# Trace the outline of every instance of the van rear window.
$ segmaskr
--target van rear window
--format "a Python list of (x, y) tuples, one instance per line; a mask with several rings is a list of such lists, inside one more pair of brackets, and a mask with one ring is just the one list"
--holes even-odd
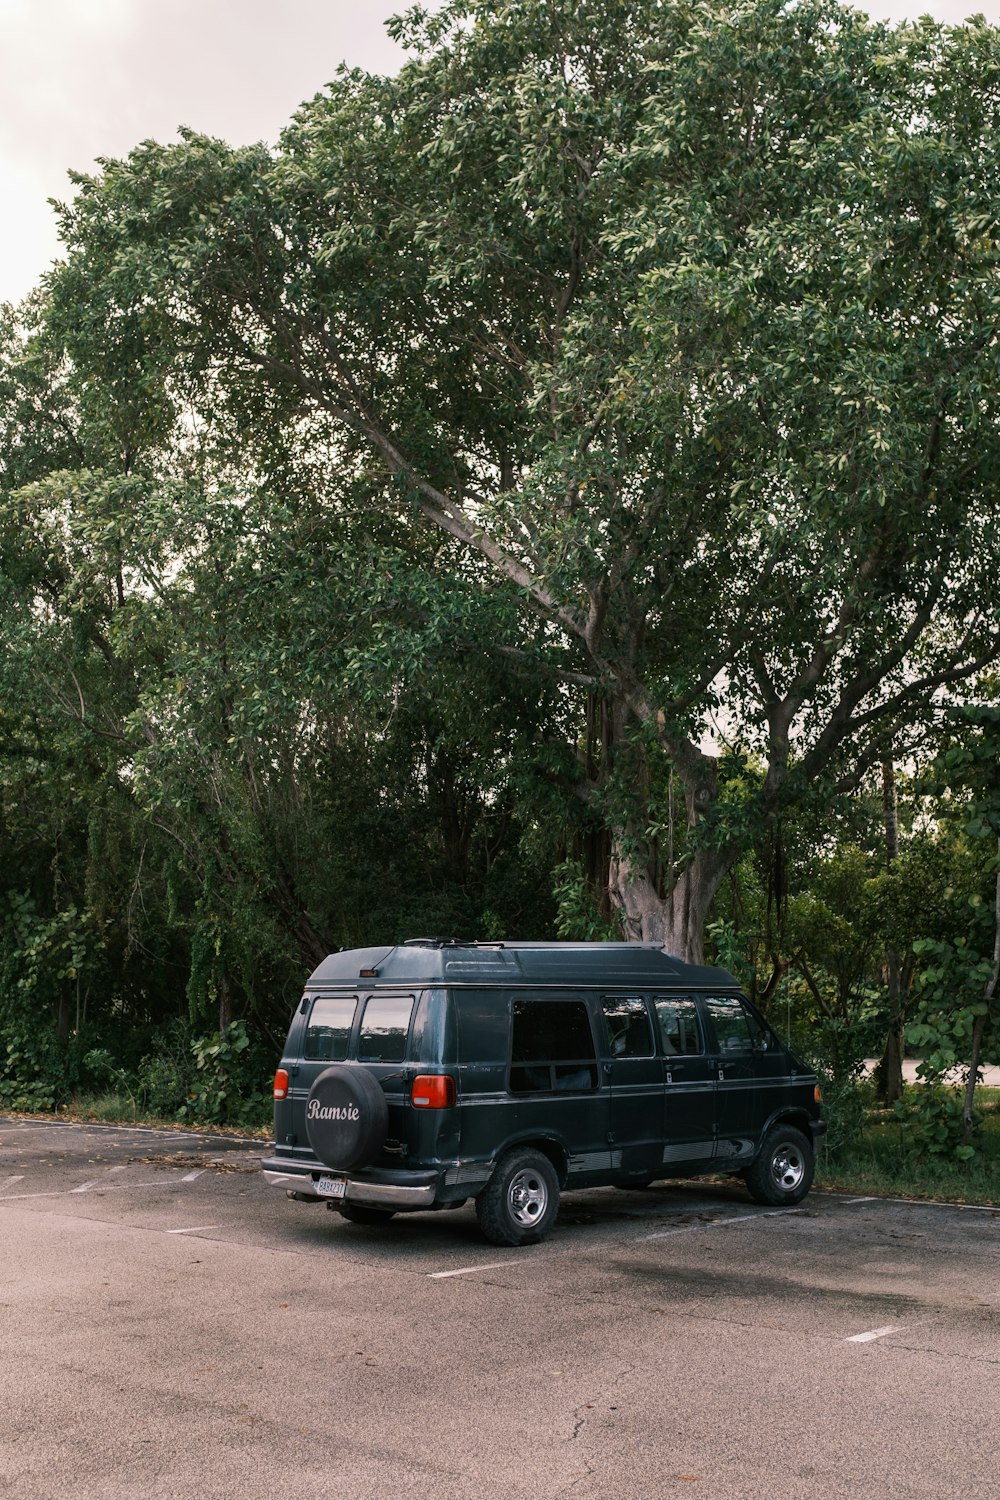
[(305, 1059), (328, 1061), (340, 1061), (346, 1058), (357, 1002), (356, 996), (321, 996), (315, 1000), (309, 1017), (303, 1047), (303, 1055)]
[(358, 1045), (358, 1061), (400, 1062), (405, 1060), (407, 1040), (414, 1003), (414, 995), (376, 995), (369, 998), (364, 1011)]
[(510, 1091), (516, 1093), (588, 1090), (597, 1088), (596, 1057), (587, 1009), (581, 1002), (515, 1000), (512, 1009), (512, 1058), (510, 1074)]

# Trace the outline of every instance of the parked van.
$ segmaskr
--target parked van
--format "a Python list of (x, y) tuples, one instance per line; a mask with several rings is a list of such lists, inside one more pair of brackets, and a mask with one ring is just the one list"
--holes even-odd
[(474, 1197), (481, 1229), (494, 1244), (537, 1243), (555, 1220), (561, 1190), (596, 1186), (639, 1187), (657, 1180), (707, 1173), (738, 1174), (757, 1202), (795, 1205), (811, 1188), (816, 1137), (823, 1132), (817, 1077), (785, 1047), (724, 969), (687, 965), (652, 944), (480, 943), (417, 938), (395, 947), (337, 952), (322, 962), (310, 978), (294, 1017), (274, 1084), (275, 1154), (263, 1162), (265, 1177), (298, 1201), (323, 1201), (354, 1222), (380, 1223), (401, 1212), (457, 1207)]

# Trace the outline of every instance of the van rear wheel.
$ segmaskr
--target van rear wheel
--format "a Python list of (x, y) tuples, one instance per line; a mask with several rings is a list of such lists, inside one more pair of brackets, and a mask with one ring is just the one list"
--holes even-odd
[(489, 1181), (476, 1200), (476, 1209), (481, 1229), (488, 1240), (497, 1245), (516, 1246), (538, 1243), (549, 1230), (556, 1217), (559, 1201), (558, 1177), (552, 1163), (540, 1152), (528, 1149), (514, 1149), (502, 1157)]

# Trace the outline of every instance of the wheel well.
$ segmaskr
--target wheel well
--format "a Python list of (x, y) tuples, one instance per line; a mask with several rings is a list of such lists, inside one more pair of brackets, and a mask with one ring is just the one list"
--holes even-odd
[(792, 1125), (803, 1133), (811, 1144), (816, 1144), (812, 1129), (812, 1122), (805, 1111), (793, 1109), (788, 1109), (779, 1112), (769, 1123), (765, 1134), (779, 1124), (786, 1123)]
[(559, 1144), (547, 1138), (529, 1138), (510, 1143), (503, 1154), (507, 1155), (509, 1151), (526, 1149), (535, 1150), (546, 1157), (552, 1164), (559, 1181), (560, 1190), (565, 1187), (568, 1174), (568, 1160), (565, 1152)]

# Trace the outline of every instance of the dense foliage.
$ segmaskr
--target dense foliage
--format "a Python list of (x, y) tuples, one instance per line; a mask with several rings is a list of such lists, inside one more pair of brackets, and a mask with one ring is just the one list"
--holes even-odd
[[(67, 258), (29, 303), (0, 316), (0, 1043), (6, 1054), (0, 1105), (52, 1104), (80, 1089), (126, 1088), (135, 1104), (226, 1120), (250, 1109), (307, 969), (329, 948), (418, 935), (641, 937), (733, 966), (771, 1017), (843, 1087), (865, 1056), (883, 1052), (882, 1096), (896, 1101), (905, 1027), (937, 1075), (996, 1049), (996, 748), (998, 395), (1000, 35), (986, 24), (881, 26), (826, 0), (701, 6), (652, 0), (463, 0), (395, 23), (413, 58), (394, 79), (346, 71), (295, 116), (276, 148), (235, 149), (192, 133), (103, 164), (61, 211)], [(954, 1120), (927, 1104), (913, 1129), (928, 1148), (972, 1150), (972, 1094)]]

